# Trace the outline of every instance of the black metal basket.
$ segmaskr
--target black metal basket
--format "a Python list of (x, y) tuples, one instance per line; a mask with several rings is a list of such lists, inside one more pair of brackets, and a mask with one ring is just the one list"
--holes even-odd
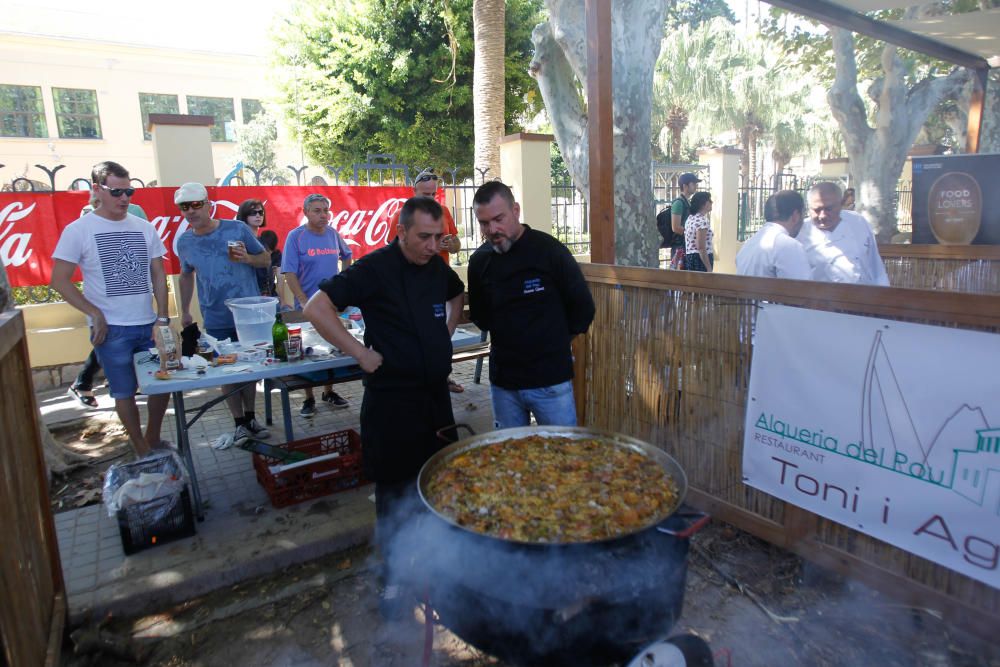
[(186, 485), (180, 494), (155, 499), (150, 501), (129, 506), (118, 511), (116, 515), (124, 552), (127, 556), (153, 546), (185, 537), (193, 536), (196, 532), (196, 523), (188, 489)]
[[(181, 492), (124, 507), (117, 511), (116, 516), (124, 552), (128, 555), (153, 546), (196, 534), (196, 525), (189, 490), (185, 484)], [(113, 493), (129, 480), (137, 478), (141, 473), (164, 473), (183, 477), (183, 466), (176, 457), (164, 455), (145, 458), (131, 463), (115, 466), (108, 470), (108, 478), (106, 485)]]

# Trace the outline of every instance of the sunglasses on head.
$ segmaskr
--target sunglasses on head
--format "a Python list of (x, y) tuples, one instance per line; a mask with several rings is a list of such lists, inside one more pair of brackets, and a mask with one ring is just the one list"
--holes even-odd
[(197, 201), (193, 202), (184, 202), (177, 205), (181, 211), (186, 211), (190, 209), (196, 210), (200, 209), (205, 205), (206, 201)]
[(416, 180), (417, 183), (429, 181), (434, 180), (432, 181), (437, 181), (439, 177), (435, 174), (424, 174), (419, 176)]
[(111, 188), (101, 183), (101, 187), (105, 190), (114, 198), (120, 198), (123, 194), (130, 198), (135, 192), (135, 188), (130, 187), (124, 188)]

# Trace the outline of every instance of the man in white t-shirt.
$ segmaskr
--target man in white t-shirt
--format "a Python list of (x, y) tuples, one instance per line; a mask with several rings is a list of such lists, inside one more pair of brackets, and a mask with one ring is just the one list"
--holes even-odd
[(769, 197), (765, 205), (765, 225), (743, 245), (736, 257), (737, 274), (741, 275), (806, 280), (811, 279), (811, 268), (802, 244), (794, 238), (803, 225), (805, 204), (801, 194), (791, 190), (782, 190)]
[(808, 195), (809, 210), (812, 216), (803, 226), (797, 237), (804, 247), (812, 269), (814, 279), (820, 281), (889, 286), (889, 280), (872, 231), (866, 220), (860, 215), (851, 211), (842, 210), (843, 195), (839, 186), (831, 182), (818, 182), (810, 189)]
[[(149, 396), (147, 428), (143, 435), (135, 394), (137, 383), (133, 363), (133, 354), (155, 347), (152, 337), (153, 322), (169, 323), (166, 279), (163, 261), (166, 250), (153, 226), (128, 212), (129, 200), (134, 193), (127, 170), (117, 163), (108, 161), (96, 164), (92, 172), (92, 194), (100, 203), (96, 210), (71, 223), (63, 230), (54, 252), (51, 285), (71, 305), (87, 315), (94, 347), (109, 384), (119, 417), (137, 454), (144, 457), (151, 449), (170, 445), (160, 439), (161, 426), (169, 398), (168, 394)], [(78, 290), (71, 279), (78, 267), (83, 275), (83, 294)], [(153, 296), (158, 307), (155, 313), (152, 304)]]

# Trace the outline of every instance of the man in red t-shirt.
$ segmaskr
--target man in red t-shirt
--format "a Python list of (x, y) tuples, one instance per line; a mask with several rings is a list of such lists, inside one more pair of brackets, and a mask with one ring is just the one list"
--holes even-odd
[[(443, 206), (443, 212), (444, 234), (441, 240), (439, 255), (450, 265), (450, 253), (457, 253), (461, 248), (457, 227), (447, 206)], [(414, 179), (414, 196), (424, 196), (429, 198), (436, 199), (436, 193), (440, 177), (434, 173), (432, 169), (425, 169)], [(399, 219), (398, 211), (390, 218), (387, 239), (387, 243), (396, 238)]]
[[(450, 264), (450, 254), (458, 252), (461, 248), (457, 227), (447, 206), (442, 206), (443, 210), (442, 222), (444, 223), (444, 231), (439, 248), (439, 254), (444, 260), (446, 264)], [(433, 170), (428, 168), (420, 172), (414, 180), (414, 196), (422, 196), (435, 199), (440, 178)], [(399, 220), (398, 210), (389, 221), (389, 228), (387, 236), (387, 243), (391, 243), (396, 237)], [(465, 389), (458, 383), (453, 381), (449, 378), (449, 389), (454, 393), (461, 393)]]

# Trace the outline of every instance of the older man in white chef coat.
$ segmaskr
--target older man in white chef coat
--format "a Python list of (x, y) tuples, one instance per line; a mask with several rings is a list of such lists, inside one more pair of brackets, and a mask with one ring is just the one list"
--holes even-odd
[(803, 226), (805, 203), (800, 193), (790, 190), (783, 190), (771, 196), (765, 204), (765, 225), (743, 245), (736, 257), (737, 274), (744, 275), (804, 280), (810, 280), (812, 271), (803, 246), (794, 238)]
[(888, 276), (878, 250), (876, 240), (866, 220), (860, 215), (851, 211), (842, 210), (842, 191), (837, 184), (830, 182), (821, 182), (813, 185), (808, 194), (808, 201), (811, 217), (803, 226), (797, 237), (804, 247), (811, 266), (813, 279), (821, 281), (889, 286)]

